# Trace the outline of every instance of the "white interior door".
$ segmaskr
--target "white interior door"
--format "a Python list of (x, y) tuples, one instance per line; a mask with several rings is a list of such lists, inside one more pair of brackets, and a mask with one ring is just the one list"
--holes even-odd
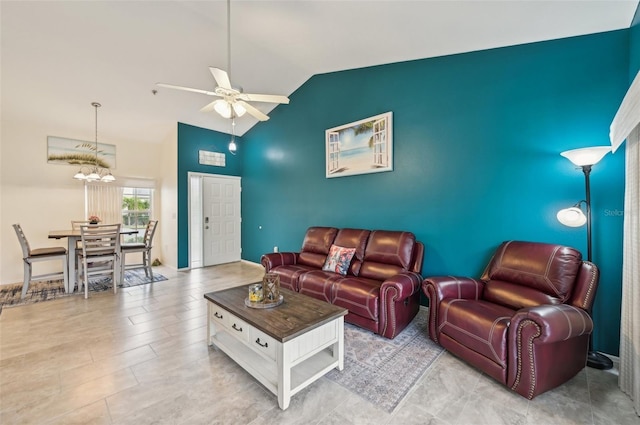
[(209, 266), (237, 261), (241, 260), (241, 251), (240, 182), (240, 178), (224, 177), (207, 177), (202, 178), (202, 204), (203, 266)]

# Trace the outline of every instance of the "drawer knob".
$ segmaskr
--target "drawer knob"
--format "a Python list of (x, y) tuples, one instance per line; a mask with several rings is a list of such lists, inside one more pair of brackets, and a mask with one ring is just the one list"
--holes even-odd
[(255, 342), (262, 347), (263, 347), (267, 348), (268, 346), (268, 342), (265, 342), (263, 345), (260, 341), (260, 338), (257, 338)]
[(224, 317), (217, 312), (215, 312), (214, 315), (216, 318), (222, 319)]
[(240, 332), (244, 331), (242, 329), (242, 327), (237, 327), (235, 323), (232, 326), (233, 329)]

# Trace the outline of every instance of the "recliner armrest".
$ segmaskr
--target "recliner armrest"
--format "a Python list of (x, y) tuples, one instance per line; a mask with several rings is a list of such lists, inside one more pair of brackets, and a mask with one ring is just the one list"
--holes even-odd
[(443, 299), (451, 298), (456, 299), (478, 299), (482, 298), (484, 283), (480, 280), (466, 277), (448, 276), (433, 276), (425, 279), (422, 283), (423, 292), (430, 298), (434, 296), (438, 302)]
[(272, 269), (277, 266), (286, 265), (292, 265), (297, 264), (298, 253), (292, 252), (282, 252), (280, 253), (269, 253), (262, 255), (260, 262), (263, 266), (265, 268), (265, 272), (269, 272)]
[(589, 340), (589, 335), (593, 328), (593, 322), (585, 310), (567, 304), (553, 305), (547, 304), (518, 310), (512, 318), (507, 335), (507, 344), (509, 348), (507, 386), (529, 399), (568, 380), (586, 365)]
[(587, 312), (579, 308), (566, 304), (558, 305), (544, 305), (522, 309), (516, 312), (511, 321), (509, 338), (511, 343), (515, 341), (518, 336), (517, 333), (521, 323), (527, 320), (534, 322), (540, 328), (540, 334), (535, 340), (540, 343), (550, 343), (567, 340), (575, 337), (591, 333), (593, 329), (593, 321)]
[(422, 283), (422, 290), (429, 300), (429, 336), (434, 342), (439, 343), (439, 327), (438, 306), (443, 299), (481, 299), (484, 288), (484, 282), (480, 280), (465, 277), (449, 276), (433, 276), (425, 279)]

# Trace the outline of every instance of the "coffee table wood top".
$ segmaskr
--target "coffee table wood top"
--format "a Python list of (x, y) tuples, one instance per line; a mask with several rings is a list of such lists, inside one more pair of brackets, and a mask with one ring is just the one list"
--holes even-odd
[(315, 328), (347, 314), (348, 310), (281, 287), (280, 293), (284, 298), (283, 303), (276, 307), (261, 309), (252, 308), (245, 305), (244, 301), (248, 296), (248, 285), (223, 290), (204, 294), (205, 299), (219, 306), (280, 342), (283, 343)]

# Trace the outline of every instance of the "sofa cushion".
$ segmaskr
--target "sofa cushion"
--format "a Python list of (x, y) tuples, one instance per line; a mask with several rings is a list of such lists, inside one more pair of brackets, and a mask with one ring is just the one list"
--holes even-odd
[(347, 276), (339, 279), (334, 282), (332, 287), (333, 297), (332, 304), (348, 309), (350, 313), (372, 320), (377, 321), (379, 314), (379, 303), (381, 282), (376, 280), (359, 277), (353, 277)]
[(365, 250), (364, 261), (360, 269), (359, 276), (376, 280), (383, 281), (393, 276), (398, 273), (409, 270), (412, 265), (413, 253), (415, 242), (415, 237), (411, 232), (389, 231), (384, 231), (376, 230), (371, 233)]
[(349, 269), (348, 274), (358, 276), (364, 257), (365, 250), (369, 236), (371, 232), (369, 230), (348, 228), (340, 229), (335, 239), (334, 244), (344, 247), (355, 248), (356, 250)]
[(451, 299), (444, 299), (439, 306), (439, 312), (441, 319), (439, 327), (441, 333), (445, 334), (462, 345), (480, 354), (498, 364), (505, 369), (507, 365), (507, 333), (510, 321), (515, 312), (508, 308), (481, 300)]
[(298, 291), (299, 287), (298, 283), (300, 276), (307, 272), (315, 270), (315, 268), (305, 265), (296, 264), (292, 265), (283, 265), (277, 266), (271, 269), (269, 273), (277, 273), (280, 278), (280, 286), (293, 291)]
[(334, 272), (342, 275), (346, 275), (349, 268), (356, 249), (354, 248), (347, 248), (336, 245), (332, 245), (322, 268), (322, 270)]
[(524, 287), (517, 297), (513, 297), (513, 292), (504, 290), (504, 285), (498, 284), (488, 285), (485, 289), (484, 298), (514, 309), (523, 306), (531, 306), (549, 303), (556, 304), (565, 302), (569, 299), (581, 265), (581, 253), (573, 248), (550, 244), (514, 241), (508, 241), (500, 245), (484, 273), (482, 279), (486, 282), (493, 281), (508, 282), (516, 286)]
[(310, 227), (306, 233), (300, 253), (298, 257), (298, 263), (318, 269), (321, 269), (324, 263), (338, 231), (338, 229), (330, 227)]
[(301, 275), (298, 281), (298, 289), (300, 293), (326, 302), (331, 303), (333, 298), (333, 286), (334, 282), (342, 278), (342, 275), (327, 271), (317, 270), (312, 270)]

